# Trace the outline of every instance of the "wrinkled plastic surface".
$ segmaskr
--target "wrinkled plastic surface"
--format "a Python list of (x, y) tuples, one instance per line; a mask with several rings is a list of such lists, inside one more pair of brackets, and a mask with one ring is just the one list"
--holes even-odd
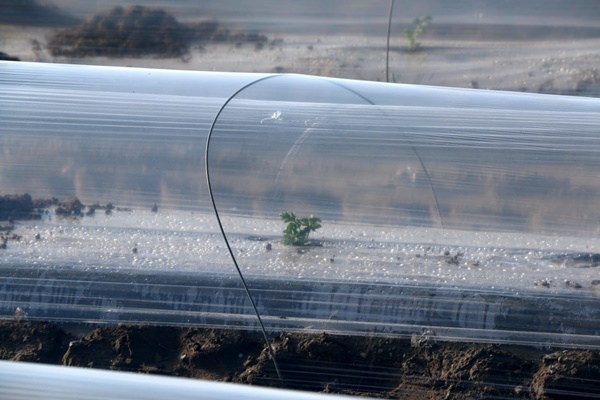
[(599, 195), (600, 181), (596, 176), (600, 148), (596, 144), (600, 107), (596, 99), (549, 96), (357, 82), (300, 76), (278, 76), (253, 84), (230, 102), (220, 116), (213, 131), (210, 163), (215, 165), (214, 180), (219, 189), (215, 191), (223, 209), (235, 208), (245, 215), (264, 215), (277, 218), (279, 212), (288, 209), (321, 216), (327, 220), (401, 227), (430, 227), (479, 231), (504, 231), (596, 237), (600, 226), (600, 212), (594, 204)]
[(2, 91), (1, 108), (3, 124), (1, 132), (2, 162), (2, 192), (7, 194), (28, 192), (36, 196), (59, 197), (77, 196), (83, 201), (113, 202), (122, 206), (151, 206), (156, 203), (180, 209), (207, 209), (208, 204), (204, 174), (204, 151), (207, 133), (213, 118), (226, 99), (238, 89), (262, 76), (255, 74), (199, 73), (123, 68), (114, 68), (3, 62), (0, 66)]
[[(405, 337), (428, 329), (438, 338), (597, 348), (599, 318), (595, 271), (598, 264), (598, 154), (599, 100), (593, 99), (348, 81), (304, 76), (201, 73), (55, 65), (1, 63), (0, 74), (2, 114), (0, 176), (3, 194), (29, 193), (34, 198), (77, 196), (85, 205), (114, 203), (114, 213), (97, 212), (92, 216), (58, 217), (53, 207), (38, 220), (16, 222), (21, 240), (10, 241), (2, 254), (1, 314), (54, 320), (155, 323), (256, 328), (256, 320), (232, 264), (210, 205), (204, 166), (207, 161), (216, 204), (227, 237), (269, 331), (303, 330)], [(287, 246), (282, 243), (282, 210), (321, 217), (323, 227), (312, 234), (310, 246)], [(203, 157), (209, 134), (208, 160)]]
[[(595, 205), (600, 181), (596, 178), (600, 148), (596, 142), (600, 103), (594, 99), (368, 83), (299, 76), (274, 76), (254, 83), (236, 95), (219, 114), (211, 133), (208, 163), (217, 207), (244, 274), (266, 274), (291, 286), (308, 280), (317, 282), (310, 299), (295, 293), (286, 304), (264, 304), (265, 316), (287, 315), (302, 318), (301, 304), (320, 304), (310, 309), (331, 329), (403, 333), (407, 325), (438, 327), (437, 335), (451, 337), (492, 337), (497, 341), (597, 344), (595, 272), (600, 212)], [(301, 217), (318, 216), (323, 224), (307, 247), (292, 247), (277, 243), (285, 224), (276, 222), (283, 211), (294, 211)], [(250, 234), (255, 238), (277, 242), (264, 256), (241, 240), (240, 234)], [(318, 300), (314, 292), (326, 280), (334, 297)], [(239, 222), (241, 216), (249, 218), (251, 230), (240, 231)], [(527, 325), (534, 314), (540, 325)], [(349, 328), (346, 321), (358, 322), (357, 328)]]

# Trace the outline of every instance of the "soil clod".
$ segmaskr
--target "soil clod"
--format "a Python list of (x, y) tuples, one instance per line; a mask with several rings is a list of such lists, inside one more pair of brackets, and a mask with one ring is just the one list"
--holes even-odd
[(59, 326), (52, 323), (27, 320), (27, 312), (19, 309), (12, 320), (0, 320), (0, 359), (158, 374), (268, 386), (282, 386), (293, 389), (382, 398), (411, 399), (485, 399), (489, 398), (570, 399), (600, 396), (600, 352), (589, 350), (542, 350), (524, 346), (442, 342), (424, 339), (426, 332), (411, 339), (335, 335), (326, 333), (282, 333), (272, 338), (272, 343), (284, 381), (280, 382), (260, 332), (223, 329), (125, 325), (95, 327), (87, 325), (77, 326)]

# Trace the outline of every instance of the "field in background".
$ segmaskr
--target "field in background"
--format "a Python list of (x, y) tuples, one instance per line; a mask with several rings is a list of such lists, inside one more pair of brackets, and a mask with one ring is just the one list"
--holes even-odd
[[(378, 81), (386, 81), (386, 39), (389, 4), (388, 0), (308, 2), (261, 0), (242, 8), (237, 2), (204, 1), (201, 8), (187, 1), (155, 2), (114, 1), (90, 2), (55, 0), (47, 2), (53, 8), (44, 8), (31, 1), (30, 8), (16, 7), (14, 0), (4, 5), (4, 16), (0, 18), (0, 51), (27, 61), (126, 66), (213, 71), (296, 73)], [(395, 1), (391, 34), (389, 62), (389, 80), (395, 82), (447, 86), (595, 96), (600, 92), (600, 30), (596, 23), (600, 8), (597, 2), (582, 0), (568, 4), (558, 1), (532, 1), (525, 4), (510, 0), (500, 2), (458, 1), (450, 8), (440, 1), (431, 0), (424, 2)], [(106, 55), (94, 50), (90, 56), (67, 55), (51, 51), (48, 40), (57, 32), (72, 31), (84, 19), (99, 14), (106, 14), (117, 5), (129, 6), (135, 4), (160, 7), (182, 24), (192, 25), (208, 21), (217, 22), (220, 29), (231, 35), (226, 41), (220, 36), (192, 43), (187, 52), (159, 52), (148, 56)], [(432, 15), (432, 25), (419, 37), (420, 49), (412, 53), (407, 51), (408, 42), (402, 32), (414, 18), (423, 15)], [(141, 34), (156, 35), (152, 26), (146, 26)]]

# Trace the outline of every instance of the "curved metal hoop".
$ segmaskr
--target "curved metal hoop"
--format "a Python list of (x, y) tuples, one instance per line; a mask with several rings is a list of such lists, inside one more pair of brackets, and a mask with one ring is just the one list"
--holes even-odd
[(268, 338), (265, 327), (257, 307), (229, 242), (225, 233), (213, 194), (210, 176), (209, 156), (210, 144), (213, 131), (217, 121), (223, 111), (232, 100), (240, 93), (249, 87), (264, 80), (275, 77), (275, 75), (271, 75), (259, 79), (248, 84), (239, 89), (229, 97), (221, 107), (215, 116), (209, 130), (205, 152), (205, 164), (207, 183), (209, 194), (218, 225), (228, 250), (241, 281), (244, 289), (257, 318), (270, 355), (273, 361), (276, 372), (280, 381), (283, 381), (273, 348)]

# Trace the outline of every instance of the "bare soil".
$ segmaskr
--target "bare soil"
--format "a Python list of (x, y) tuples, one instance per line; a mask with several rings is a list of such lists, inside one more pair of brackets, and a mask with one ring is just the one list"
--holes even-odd
[(472, 399), (505, 398), (534, 399), (574, 399), (600, 396), (600, 352), (587, 350), (564, 350), (488, 344), (439, 342), (423, 337), (408, 339), (332, 335), (323, 333), (282, 333), (271, 338), (283, 379), (279, 380), (261, 335), (257, 332), (189, 327), (145, 326), (121, 325), (116, 326), (62, 325), (47, 322), (11, 319), (0, 321), (0, 359), (126, 371), (304, 390), (381, 398), (418, 399)]

